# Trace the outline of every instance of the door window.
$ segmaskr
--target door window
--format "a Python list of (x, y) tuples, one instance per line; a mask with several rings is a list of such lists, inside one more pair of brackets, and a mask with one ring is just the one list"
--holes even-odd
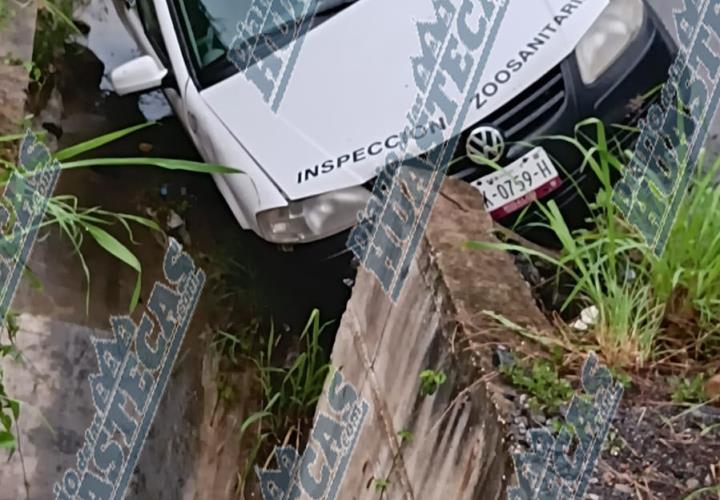
[(149, 40), (162, 62), (167, 66), (169, 61), (168, 54), (163, 39), (158, 18), (152, 0), (137, 0), (138, 9), (143, 26)]

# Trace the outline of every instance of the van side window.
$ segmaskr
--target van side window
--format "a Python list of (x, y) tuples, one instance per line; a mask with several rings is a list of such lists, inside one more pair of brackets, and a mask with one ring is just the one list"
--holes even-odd
[(138, 10), (140, 17), (142, 23), (149, 40), (161, 61), (167, 66), (169, 62), (169, 58), (162, 35), (158, 18), (152, 0), (137, 0)]

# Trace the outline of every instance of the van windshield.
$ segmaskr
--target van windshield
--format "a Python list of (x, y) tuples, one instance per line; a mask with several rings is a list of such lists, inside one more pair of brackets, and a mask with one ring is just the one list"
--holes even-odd
[[(256, 59), (264, 58), (271, 49), (264, 43), (257, 43), (257, 38), (266, 37), (274, 42), (274, 50), (278, 50), (294, 40), (283, 34), (284, 26), (292, 27), (302, 18), (305, 7), (302, 0), (177, 0), (178, 16), (182, 25), (182, 32), (196, 72), (201, 75), (214, 67), (215, 72), (234, 73), (238, 70), (225, 56), (234, 43), (245, 42), (256, 47), (253, 54)], [(310, 26), (310, 30), (358, 0), (305, 0), (318, 3), (317, 14)], [(221, 78), (211, 78), (216, 81)]]

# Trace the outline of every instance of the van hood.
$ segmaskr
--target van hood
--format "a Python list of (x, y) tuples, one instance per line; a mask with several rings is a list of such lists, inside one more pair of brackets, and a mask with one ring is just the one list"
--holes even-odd
[[(289, 54), (295, 45), (301, 43), (281, 101), (275, 113), (254, 82), (241, 72), (203, 91), (201, 95), (212, 111), (251, 155), (287, 198), (294, 200), (364, 183), (374, 177), (389, 151), (401, 152), (398, 145), (409, 122), (408, 115), (419, 92), (415, 82), (413, 58), (417, 61), (432, 42), (432, 29), (443, 9), (459, 9), (464, 0), (359, 0), (282, 50)], [(454, 101), (465, 99), (473, 101), (463, 123), (463, 131), (499, 108), (567, 57), (607, 5), (609, 0), (507, 0), (509, 4), (488, 59), (479, 87), (464, 96), (448, 94)], [(441, 131), (448, 140), (455, 123), (448, 123), (438, 109), (437, 114), (424, 123), (415, 124), (415, 138), (431, 132)], [(410, 141), (409, 153), (420, 154), (416, 141)], [(457, 47), (458, 58), (463, 57), (465, 47)], [(449, 90), (453, 83), (446, 81), (445, 86)]]

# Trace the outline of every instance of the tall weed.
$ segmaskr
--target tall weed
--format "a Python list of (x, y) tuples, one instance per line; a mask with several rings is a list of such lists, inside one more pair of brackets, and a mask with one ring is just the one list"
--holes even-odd
[(295, 447), (299, 449), (301, 441), (305, 439), (304, 433), (309, 429), (316, 405), (321, 395), (331, 369), (328, 359), (321, 346), (321, 335), (330, 322), (320, 324), (320, 312), (313, 310), (303, 331), (297, 341), (299, 352), (284, 356), (278, 349), (281, 343), (281, 339), (272, 327), (267, 337), (260, 340), (261, 347), (255, 354), (246, 356), (255, 366), (260, 390), (261, 402), (260, 409), (247, 417), (240, 426), (240, 437), (252, 429), (255, 433), (254, 442), (251, 454), (239, 478), (238, 488), (242, 489), (246, 483), (247, 477), (257, 456), (263, 451), (270, 451), (269, 447), (275, 444), (287, 442), (294, 437)]
[[(57, 226), (70, 241), (81, 263), (86, 280), (86, 310), (89, 306), (89, 286), (91, 275), (84, 258), (82, 247), (84, 239), (88, 237), (106, 251), (136, 272), (138, 276), (130, 298), (129, 311), (133, 311), (139, 300), (142, 270), (141, 264), (130, 248), (108, 232), (107, 228), (118, 222), (125, 230), (131, 243), (136, 244), (130, 224), (134, 224), (161, 231), (155, 222), (144, 217), (130, 214), (110, 212), (99, 207), (87, 208), (80, 207), (77, 198), (71, 195), (56, 195), (49, 199), (42, 227)], [(77, 159), (78, 156), (92, 152), (100, 147), (125, 137), (154, 123), (149, 122), (102, 135), (59, 151), (52, 156), (60, 162), (62, 170), (98, 166), (106, 168), (137, 166), (157, 167), (172, 170), (181, 170), (205, 173), (239, 173), (238, 169), (222, 166), (184, 160), (161, 158), (99, 158)], [(0, 189), (3, 189), (12, 170), (21, 171), (13, 163), (2, 161), (4, 170), (0, 176)], [(16, 140), (18, 136), (0, 137), (0, 142)]]
[(720, 345), (720, 187), (717, 182), (720, 177), (720, 157), (709, 168), (699, 174), (678, 213), (676, 222), (663, 255), (651, 266), (650, 282), (659, 298), (667, 304), (667, 323), (672, 326), (670, 334), (682, 333), (685, 337), (694, 337), (692, 348), (696, 356), (719, 351)]
[(559, 308), (562, 312), (571, 305), (582, 307), (596, 306), (599, 314), (590, 331), (576, 333), (578, 345), (591, 340), (612, 366), (641, 368), (649, 361), (671, 353), (690, 352), (700, 359), (720, 343), (717, 319), (720, 315), (720, 189), (716, 183), (720, 170), (720, 159), (696, 179), (682, 205), (665, 251), (660, 258), (656, 258), (637, 230), (626, 222), (611, 201), (613, 181), (631, 159), (631, 153), (613, 148), (604, 124), (595, 118), (577, 124), (575, 138), (555, 136), (550, 139), (565, 141), (576, 147), (583, 157), (582, 169), (589, 168), (602, 184), (594, 200), (587, 201), (591, 215), (588, 228), (570, 229), (555, 201), (537, 202), (536, 209), (543, 215), (543, 222), (532, 224), (553, 232), (562, 247), (558, 258), (518, 245), (469, 242), (471, 248), (496, 248), (523, 253), (548, 262), (557, 269), (553, 283), (557, 291), (568, 278), (571, 284)]

